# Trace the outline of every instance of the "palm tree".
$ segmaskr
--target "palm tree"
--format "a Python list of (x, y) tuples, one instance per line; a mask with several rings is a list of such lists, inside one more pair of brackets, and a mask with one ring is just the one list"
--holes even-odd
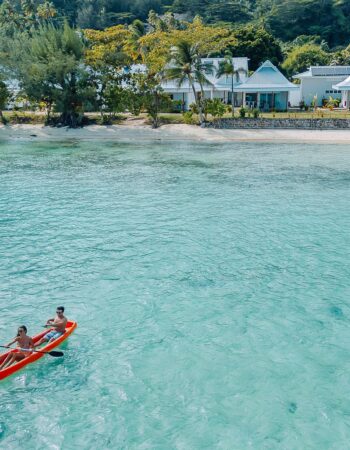
[[(177, 80), (179, 87), (187, 81), (192, 89), (199, 114), (201, 124), (204, 123), (203, 109), (202, 102), (204, 92), (203, 89), (203, 85), (207, 84), (211, 84), (205, 75), (213, 72), (213, 64), (203, 63), (199, 55), (197, 45), (193, 45), (186, 41), (181, 41), (171, 50), (171, 67), (165, 70), (165, 79), (172, 80)], [(195, 82), (200, 85), (202, 100), (196, 91), (195, 86)]]
[(44, 1), (46, 2), (38, 6), (37, 11), (39, 18), (44, 19), (48, 21), (52, 19), (57, 15), (57, 11), (53, 3), (48, 1)]
[(129, 32), (130, 30), (130, 35), (127, 40), (125, 46), (124, 46), (128, 54), (130, 54), (132, 58), (135, 62), (142, 60), (142, 55), (143, 49), (140, 44), (140, 38), (145, 35), (146, 29), (142, 21), (135, 19), (128, 27)]
[(240, 80), (240, 73), (245, 74), (248, 72), (242, 67), (236, 69), (234, 65), (233, 58), (231, 54), (227, 54), (224, 59), (224, 60), (219, 63), (219, 67), (216, 74), (216, 77), (219, 78), (224, 75), (231, 76), (231, 97), (232, 113), (232, 117), (234, 117), (234, 78), (238, 83)]

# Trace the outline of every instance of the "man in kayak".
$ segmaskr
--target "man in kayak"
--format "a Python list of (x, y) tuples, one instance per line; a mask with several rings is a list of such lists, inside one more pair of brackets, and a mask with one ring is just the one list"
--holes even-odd
[(46, 342), (51, 342), (55, 340), (64, 334), (67, 323), (67, 319), (64, 315), (64, 306), (60, 306), (56, 308), (56, 317), (50, 319), (46, 322), (46, 326), (53, 328), (53, 329), (43, 336), (43, 338), (35, 344), (35, 348), (36, 347)]
[(1, 370), (10, 366), (14, 363), (23, 359), (30, 354), (30, 350), (34, 348), (34, 345), (31, 337), (27, 336), (27, 330), (26, 326), (23, 325), (18, 328), (17, 336), (5, 347), (9, 347), (16, 342), (17, 344), (18, 351), (9, 353), (5, 359), (0, 366), (0, 370)]

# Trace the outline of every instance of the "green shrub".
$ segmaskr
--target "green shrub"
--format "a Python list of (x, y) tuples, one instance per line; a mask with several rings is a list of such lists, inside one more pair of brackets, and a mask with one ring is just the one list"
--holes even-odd
[(112, 125), (113, 123), (113, 119), (112, 115), (109, 115), (103, 114), (100, 119), (99, 124), (104, 125)]
[(199, 113), (197, 104), (195, 103), (193, 103), (189, 105), (190, 111), (195, 114), (198, 114)]
[(182, 100), (172, 100), (171, 102), (171, 106), (169, 112), (173, 113), (177, 113), (182, 111), (184, 105)]
[(242, 106), (239, 110), (239, 114), (241, 118), (245, 118), (246, 114), (246, 109), (243, 107)]
[(166, 114), (162, 113), (160, 116), (160, 123), (161, 125), (174, 124), (182, 124), (184, 123), (184, 119), (182, 114), (176, 113), (172, 113)]
[(215, 118), (217, 117), (221, 118), (224, 114), (226, 110), (226, 106), (225, 105), (219, 98), (216, 98), (211, 100), (207, 100), (207, 106), (206, 104), (207, 112), (210, 114)]
[(253, 116), (254, 118), (258, 118), (260, 115), (260, 110), (256, 108), (254, 109), (253, 110)]
[(190, 125), (195, 123), (193, 116), (193, 112), (191, 111), (187, 111), (182, 114), (183, 118), (185, 124), (189, 124)]
[(328, 100), (326, 102), (325, 106), (330, 109), (332, 110), (335, 107), (339, 107), (340, 101), (340, 99), (338, 98), (334, 98), (330, 96)]
[(6, 113), (6, 118), (10, 123), (15, 124), (45, 124), (46, 118), (46, 116), (33, 113), (23, 112), (14, 111), (7, 114)]

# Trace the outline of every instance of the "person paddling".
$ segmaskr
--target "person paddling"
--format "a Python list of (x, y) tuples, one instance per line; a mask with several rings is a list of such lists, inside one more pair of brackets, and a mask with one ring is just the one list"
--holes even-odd
[(4, 369), (10, 366), (14, 363), (20, 361), (30, 354), (30, 350), (34, 348), (34, 345), (31, 337), (27, 336), (27, 330), (26, 326), (23, 325), (18, 328), (17, 336), (5, 347), (10, 347), (12, 344), (17, 343), (17, 350), (8, 354), (7, 356), (0, 366), (0, 370)]
[(54, 328), (42, 337), (35, 345), (36, 347), (46, 342), (51, 342), (55, 340), (64, 334), (67, 323), (67, 319), (64, 315), (64, 306), (60, 306), (56, 308), (56, 317), (50, 319), (49, 318), (45, 325)]

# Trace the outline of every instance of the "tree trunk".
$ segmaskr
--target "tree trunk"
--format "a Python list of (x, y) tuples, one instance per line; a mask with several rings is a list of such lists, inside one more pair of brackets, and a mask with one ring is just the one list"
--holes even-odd
[(159, 120), (158, 113), (159, 107), (158, 94), (156, 90), (155, 95), (155, 106), (154, 123), (154, 128), (158, 128), (159, 126)]
[(46, 114), (46, 119), (47, 123), (49, 123), (51, 115), (52, 106), (52, 102), (50, 100), (48, 103), (47, 101)]
[(104, 106), (102, 100), (104, 97), (104, 93), (106, 86), (105, 82), (104, 84), (103, 82), (101, 86), (100, 99), (100, 113), (102, 120), (104, 116), (104, 112), (103, 107)]
[(158, 92), (156, 91), (155, 90), (153, 94), (154, 98), (153, 97), (154, 102), (153, 107), (151, 104), (151, 108), (149, 112), (149, 116), (151, 117), (152, 123), (152, 128), (156, 129), (157, 128), (159, 127), (159, 115), (158, 117), (159, 109), (159, 99)]
[(201, 125), (202, 124), (203, 124), (205, 120), (204, 119), (201, 105), (198, 99), (194, 84), (191, 79), (189, 80), (194, 94), (196, 104), (197, 104), (199, 115)]
[(231, 83), (231, 99), (232, 115), (232, 119), (234, 116), (234, 89), (233, 85), (234, 87), (233, 79), (234, 75), (232, 72)]
[(201, 94), (200, 103), (201, 101), (202, 107), (203, 107), (202, 112), (204, 116), (205, 121), (207, 121), (207, 111), (205, 107), (205, 98), (204, 91), (203, 87), (201, 83), (198, 84), (200, 84)]
[(69, 84), (65, 93), (65, 97), (63, 103), (63, 108), (61, 116), (61, 121), (62, 125), (67, 126), (71, 128), (76, 128), (81, 126), (82, 118), (78, 111), (77, 85), (76, 80), (76, 75), (74, 72), (71, 74), (71, 78)]

